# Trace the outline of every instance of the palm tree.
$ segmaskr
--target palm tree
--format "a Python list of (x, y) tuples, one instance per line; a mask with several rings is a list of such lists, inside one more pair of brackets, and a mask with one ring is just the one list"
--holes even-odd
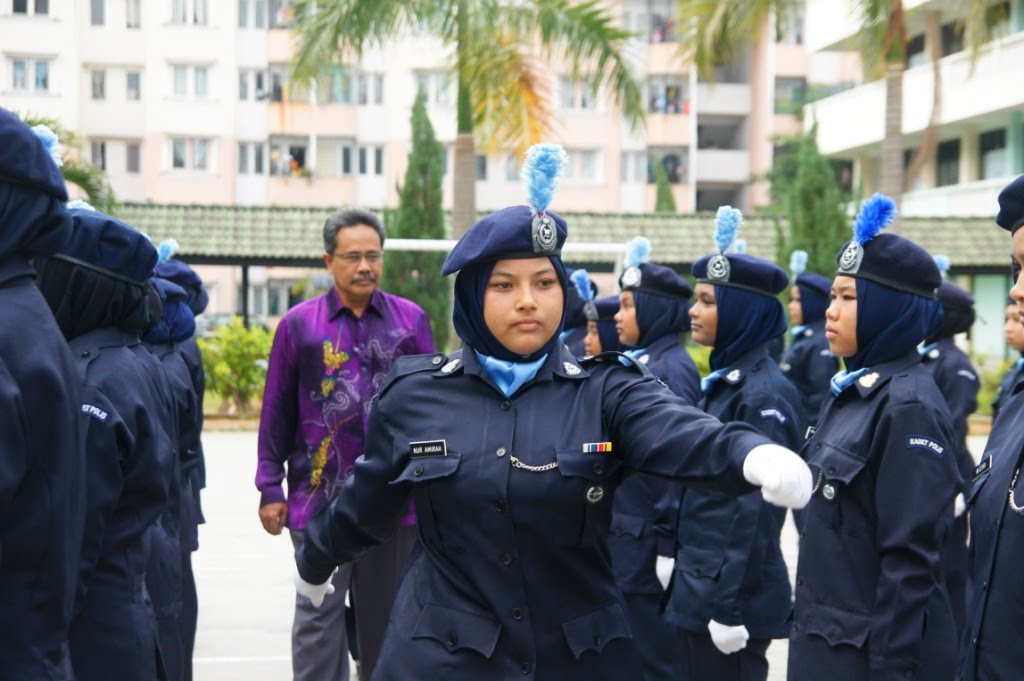
[[(114, 215), (120, 206), (106, 173), (98, 167), (74, 157), (64, 154), (61, 170), (66, 182), (79, 187), (86, 196), (86, 200), (96, 209), (109, 215)], [(61, 144), (65, 149), (78, 147), (78, 140), (75, 134), (65, 129), (58, 120), (28, 115), (20, 118), (31, 127), (42, 125), (49, 127), (57, 136)]]
[[(882, 170), (881, 191), (898, 201), (905, 189), (902, 126), (903, 75), (906, 68), (908, 39), (903, 0), (846, 0), (861, 19), (860, 46), (866, 76), (870, 79), (884, 77), (886, 94), (885, 135), (882, 144)], [(801, 0), (679, 0), (679, 24), (692, 29), (695, 39), (684, 43), (684, 55), (691, 59), (703, 77), (708, 77), (715, 65), (735, 57), (738, 50), (756, 38), (764, 24), (773, 14), (778, 18), (788, 17), (805, 3)], [(941, 92), (938, 12), (929, 12), (926, 20), (936, 86), (931, 117), (907, 175), (913, 179), (934, 152), (937, 141)], [(1000, 18), (1001, 8), (993, 7), (991, 0), (968, 0), (957, 5), (963, 13), (959, 23), (966, 47), (975, 60), (982, 47), (991, 37), (991, 29)]]
[(643, 128), (644, 116), (642, 91), (623, 53), (624, 43), (632, 35), (616, 27), (599, 0), (372, 0), (295, 0), (295, 12), (298, 42), (295, 76), (299, 82), (312, 82), (344, 53), (360, 54), (366, 45), (378, 45), (424, 29), (453, 50), (452, 67), (457, 83), (457, 135), (454, 147), (453, 226), (457, 237), (466, 231), (475, 220), (475, 151), (478, 142), (485, 149), (514, 149), (520, 153), (531, 144), (541, 140), (550, 129), (549, 76), (542, 70), (540, 60), (558, 59), (569, 65), (571, 76), (597, 92), (602, 86), (610, 89), (635, 132)]

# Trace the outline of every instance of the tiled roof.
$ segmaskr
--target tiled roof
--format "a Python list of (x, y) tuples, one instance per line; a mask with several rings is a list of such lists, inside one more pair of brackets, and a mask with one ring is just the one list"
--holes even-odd
[[(180, 243), (180, 257), (208, 262), (221, 261), (236, 263), (248, 261), (254, 264), (319, 263), (321, 230), (328, 211), (321, 208), (303, 208), (126, 204), (119, 214), (120, 218), (148, 234), (156, 242), (172, 236)], [(656, 262), (683, 267), (711, 251), (714, 215), (710, 214), (680, 215), (566, 213), (571, 241), (604, 242), (620, 245), (639, 233), (648, 236), (653, 243), (652, 256)], [(906, 218), (899, 223), (898, 230), (933, 253), (950, 255), (957, 271), (1007, 267), (1011, 241), (1006, 232), (997, 228), (991, 218)], [(772, 218), (752, 215), (746, 217), (741, 233), (752, 255), (773, 258), (775, 253), (776, 227)], [(613, 251), (606, 254), (584, 254), (566, 252), (567, 262), (611, 262), (617, 258)]]

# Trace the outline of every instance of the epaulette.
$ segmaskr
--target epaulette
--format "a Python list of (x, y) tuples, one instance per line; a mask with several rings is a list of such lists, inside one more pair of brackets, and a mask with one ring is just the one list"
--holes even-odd
[(585, 368), (592, 366), (600, 362), (617, 363), (634, 369), (642, 375), (646, 377), (654, 378), (653, 374), (647, 366), (647, 365), (628, 356), (623, 353), (612, 351), (608, 351), (595, 355), (582, 357), (578, 359), (578, 363)]
[(446, 360), (446, 356), (443, 352), (427, 355), (413, 355), (401, 356), (394, 361), (382, 385), (378, 396), (382, 396), (393, 384), (403, 377), (420, 372), (431, 371), (437, 371)]

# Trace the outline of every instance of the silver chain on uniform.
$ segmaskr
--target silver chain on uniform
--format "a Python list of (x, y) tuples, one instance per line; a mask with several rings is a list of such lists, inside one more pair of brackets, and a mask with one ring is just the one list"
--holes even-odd
[(1010, 508), (1019, 515), (1024, 515), (1024, 507), (1018, 506), (1015, 501), (1015, 490), (1020, 472), (1020, 467), (1019, 465), (1015, 472), (1010, 486), (1008, 495)]
[(510, 461), (513, 467), (532, 472), (544, 472), (558, 468), (558, 462), (556, 461), (543, 465), (538, 466), (526, 464), (513, 455), (510, 457)]
[(819, 471), (815, 485), (811, 493), (812, 495), (816, 493), (820, 488), (824, 480), (824, 474), (823, 470), (819, 469)]

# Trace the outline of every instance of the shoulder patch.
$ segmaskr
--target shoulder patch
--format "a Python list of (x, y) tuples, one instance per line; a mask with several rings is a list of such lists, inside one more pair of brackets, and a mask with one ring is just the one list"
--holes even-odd
[(785, 424), (789, 418), (780, 410), (774, 407), (760, 409), (760, 417), (763, 419), (775, 419), (781, 424)]
[(968, 379), (973, 382), (977, 382), (977, 377), (974, 373), (966, 369), (962, 369), (957, 372), (957, 375)]
[(83, 403), (81, 409), (82, 413), (86, 414), (91, 417), (96, 419), (102, 423), (105, 423), (109, 418), (109, 413), (97, 406), (89, 403)]
[(931, 452), (940, 458), (944, 457), (946, 447), (935, 440), (926, 436), (918, 435), (905, 435), (906, 445), (908, 449), (922, 449)]
[(834, 357), (834, 354), (830, 349), (826, 348), (827, 349), (822, 349), (819, 353), (820, 356), (827, 357)]

